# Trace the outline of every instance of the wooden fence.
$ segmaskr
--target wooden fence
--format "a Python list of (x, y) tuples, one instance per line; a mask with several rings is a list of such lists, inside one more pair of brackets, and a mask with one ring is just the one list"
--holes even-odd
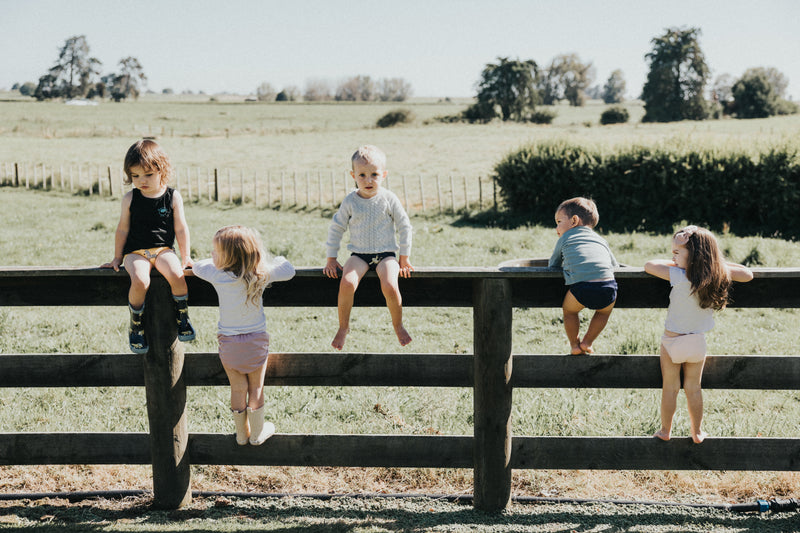
[[(267, 386), (417, 386), (474, 388), (474, 432), (472, 436), (277, 434), (261, 447), (238, 447), (230, 434), (187, 433), (186, 390), (188, 386), (228, 385), (216, 353), (187, 353), (177, 340), (169, 289), (163, 278), (155, 278), (147, 297), (150, 350), (146, 355), (116, 354), (6, 354), (0, 356), (0, 387), (66, 387), (145, 386), (150, 433), (0, 433), (0, 464), (153, 464), (154, 506), (177, 509), (191, 500), (190, 464), (387, 467), (474, 468), (474, 507), (485, 510), (502, 510), (510, 502), (512, 469), (800, 470), (800, 438), (709, 438), (700, 446), (686, 438), (663, 442), (651, 437), (584, 437), (512, 436), (511, 411), (513, 388), (661, 388), (659, 357), (652, 355), (601, 355), (581, 356), (511, 354), (512, 311), (513, 307), (559, 307), (564, 289), (561, 274), (541, 268), (519, 267), (481, 268), (419, 268), (410, 279), (400, 279), (405, 306), (473, 307), (474, 354), (271, 353), (266, 381)], [(129, 281), (126, 273), (95, 269), (0, 268), (0, 306), (125, 306)], [(800, 390), (800, 356), (739, 355), (708, 357), (703, 388), (781, 390)], [(734, 307), (800, 308), (800, 269), (755, 269), (753, 282), (734, 286)], [(323, 276), (319, 268), (299, 269), (295, 278), (270, 289), (267, 306), (335, 306), (338, 283)], [(665, 307), (668, 301), (668, 284), (632, 267), (618, 271), (619, 308)], [(385, 306), (375, 273), (369, 273), (356, 296), (356, 306)], [(219, 304), (212, 286), (192, 276), (188, 280), (193, 307)]]
[[(276, 171), (246, 171), (242, 169), (229, 169), (185, 167), (175, 169), (171, 186), (180, 190), (186, 202), (218, 202), (232, 204), (251, 204), (257, 207), (319, 209), (336, 208), (346, 194), (354, 188), (354, 182), (349, 172), (325, 170)], [(497, 207), (497, 195), (495, 182), (488, 177), (456, 175), (408, 176), (391, 174), (383, 185), (396, 193), (409, 213), (417, 212), (460, 213)], [(48, 165), (44, 163), (0, 162), (0, 186), (5, 186), (66, 191), (91, 195), (120, 196), (131, 187), (123, 184), (122, 167), (94, 165)]]

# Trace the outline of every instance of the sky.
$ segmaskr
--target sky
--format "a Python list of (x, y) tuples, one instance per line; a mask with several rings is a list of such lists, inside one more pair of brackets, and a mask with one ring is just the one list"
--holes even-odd
[(574, 53), (595, 67), (595, 85), (602, 85), (614, 69), (622, 69), (629, 99), (639, 96), (649, 68), (644, 56), (652, 49), (652, 40), (671, 27), (696, 27), (701, 29), (700, 44), (713, 78), (725, 73), (737, 78), (749, 67), (775, 67), (789, 79), (788, 97), (800, 102), (800, 0), (393, 0), (127, 0), (0, 0), (0, 89), (9, 89), (14, 83), (35, 82), (56, 62), (59, 49), (70, 36), (85, 35), (92, 55), (101, 61), (103, 75), (118, 70), (119, 60), (129, 56), (137, 57), (148, 79), (147, 88), (160, 93), (166, 87), (175, 91), (250, 94), (264, 81), (279, 90), (291, 85), (303, 90), (308, 80), (326, 80), (334, 87), (343, 79), (358, 75), (380, 78), (403, 78), (411, 84), (414, 97), (474, 97), (482, 68), (502, 57), (524, 60), (532, 59), (545, 68), (557, 55)]

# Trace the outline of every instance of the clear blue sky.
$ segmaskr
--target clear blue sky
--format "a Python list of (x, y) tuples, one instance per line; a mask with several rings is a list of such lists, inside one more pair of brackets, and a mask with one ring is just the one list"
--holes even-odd
[(326, 79), (334, 85), (343, 78), (361, 74), (374, 78), (399, 77), (411, 82), (415, 96), (472, 96), (483, 66), (501, 56), (535, 60), (544, 67), (558, 54), (575, 53), (584, 61), (592, 61), (596, 71), (595, 84), (602, 84), (614, 69), (622, 69), (631, 98), (639, 95), (648, 71), (644, 56), (651, 48), (651, 39), (673, 26), (701, 27), (701, 46), (714, 77), (727, 72), (737, 78), (749, 66), (773, 66), (789, 79), (788, 95), (800, 102), (800, 0), (545, 0), (260, 0), (79, 0), (0, 0), (0, 88), (10, 88), (15, 82), (36, 81), (55, 62), (59, 48), (69, 36), (86, 35), (92, 54), (103, 62), (103, 73), (115, 71), (119, 60), (130, 55), (139, 59), (149, 80), (148, 87), (158, 92), (167, 87), (180, 91), (251, 93), (264, 80), (278, 89), (292, 84), (302, 91), (308, 79)]

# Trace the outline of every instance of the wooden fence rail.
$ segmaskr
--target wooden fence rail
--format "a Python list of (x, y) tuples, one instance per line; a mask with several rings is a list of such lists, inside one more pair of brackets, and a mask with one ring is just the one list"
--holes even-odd
[[(167, 283), (156, 277), (148, 294), (150, 351), (142, 356), (123, 354), (0, 354), (0, 387), (63, 387), (144, 386), (147, 393), (149, 433), (0, 433), (0, 464), (153, 464), (154, 505), (172, 509), (186, 504), (191, 496), (190, 464), (474, 468), (474, 506), (484, 510), (499, 510), (509, 505), (512, 469), (623, 469), (800, 470), (800, 438), (709, 438), (699, 447), (682, 438), (664, 442), (648, 437), (584, 437), (512, 436), (511, 409), (514, 388), (661, 388), (657, 355), (602, 355), (580, 356), (511, 354), (512, 308), (517, 307), (559, 307), (564, 289), (561, 274), (544, 268), (515, 267), (477, 268), (419, 268), (410, 279), (401, 279), (405, 306), (473, 308), (474, 354), (278, 353), (270, 354), (266, 386), (374, 386), (473, 387), (474, 391), (474, 433), (468, 436), (276, 434), (262, 447), (239, 447), (229, 434), (188, 433), (185, 406), (187, 386), (227, 386), (227, 380), (216, 353), (185, 353), (177, 340)], [(4, 268), (0, 270), (0, 306), (125, 305), (129, 280), (127, 274), (98, 269)], [(737, 355), (708, 357), (703, 388), (778, 390), (800, 390), (800, 356)], [(733, 288), (733, 306), (800, 308), (800, 269), (754, 269), (755, 280)], [(317, 268), (299, 269), (295, 279), (271, 288), (266, 306), (335, 306), (338, 286)], [(669, 285), (635, 268), (623, 268), (616, 274), (620, 288), (617, 308), (666, 307)], [(188, 277), (192, 306), (217, 306), (214, 288), (198, 278)], [(354, 303), (359, 306), (384, 306), (376, 276), (368, 273)]]

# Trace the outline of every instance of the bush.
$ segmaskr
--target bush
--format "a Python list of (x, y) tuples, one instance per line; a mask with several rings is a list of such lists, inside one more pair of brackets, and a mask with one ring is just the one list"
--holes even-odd
[(557, 115), (557, 112), (553, 110), (539, 110), (534, 112), (529, 116), (529, 121), (538, 124), (551, 124), (553, 120)]
[(399, 124), (412, 122), (414, 119), (414, 115), (411, 110), (403, 109), (397, 109), (387, 113), (377, 121), (376, 126), (382, 128), (391, 127)]
[(463, 119), (471, 123), (487, 123), (489, 122), (498, 116), (493, 103), (484, 101), (479, 101), (469, 106), (466, 110), (463, 111), (461, 115)]
[(505, 206), (512, 213), (535, 223), (551, 224), (553, 211), (562, 200), (576, 196), (592, 197), (598, 204), (603, 229), (622, 232), (642, 230), (647, 231), (670, 232), (675, 224), (684, 220), (720, 231), (728, 229), (734, 233), (768, 235), (794, 239), (800, 237), (800, 211), (796, 207), (800, 197), (800, 155), (796, 149), (781, 148), (753, 157), (742, 152), (710, 150), (688, 151), (643, 147), (632, 147), (609, 153), (557, 142), (529, 146), (508, 155), (495, 166), (494, 176)]
[(623, 123), (627, 123), (629, 119), (629, 113), (627, 109), (621, 106), (614, 106), (605, 110), (601, 115), (600, 120), (600, 124), (605, 125)]

